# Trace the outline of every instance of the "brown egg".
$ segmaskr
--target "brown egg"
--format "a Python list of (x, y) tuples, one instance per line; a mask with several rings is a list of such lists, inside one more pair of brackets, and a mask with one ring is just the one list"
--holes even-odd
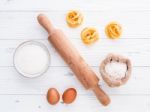
[(54, 88), (50, 88), (47, 93), (47, 98), (48, 102), (52, 105), (54, 105), (58, 103), (60, 99), (60, 95), (58, 91)]
[(70, 88), (66, 90), (63, 94), (62, 98), (64, 103), (69, 104), (73, 102), (76, 98), (77, 94), (77, 92), (74, 88)]

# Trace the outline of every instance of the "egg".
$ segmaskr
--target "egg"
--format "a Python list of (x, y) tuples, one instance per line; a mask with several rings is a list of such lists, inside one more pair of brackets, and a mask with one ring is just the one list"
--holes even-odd
[(77, 94), (77, 91), (73, 88), (69, 88), (66, 90), (65, 91), (62, 96), (62, 99), (64, 103), (69, 104), (73, 102), (76, 98)]
[(54, 105), (58, 103), (60, 99), (60, 95), (58, 91), (56, 91), (58, 90), (54, 88), (50, 88), (47, 93), (47, 101), (52, 105)]

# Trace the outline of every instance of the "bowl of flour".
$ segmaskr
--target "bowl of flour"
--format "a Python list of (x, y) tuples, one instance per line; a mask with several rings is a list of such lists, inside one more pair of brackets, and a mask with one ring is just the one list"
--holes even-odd
[(43, 74), (48, 70), (50, 63), (50, 54), (46, 46), (42, 43), (35, 41), (27, 41), (19, 45), (15, 51), (14, 56), (14, 65), (17, 71), (22, 75), (26, 77), (32, 78), (35, 77), (39, 76)]

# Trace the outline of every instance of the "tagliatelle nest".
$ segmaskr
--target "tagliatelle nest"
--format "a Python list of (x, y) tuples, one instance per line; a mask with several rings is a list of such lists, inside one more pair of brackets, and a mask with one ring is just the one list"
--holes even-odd
[[(106, 57), (107, 58), (103, 60), (100, 66), (100, 72), (104, 81), (108, 84), (108, 86), (112, 87), (116, 87), (124, 84), (127, 82), (131, 75), (131, 71), (132, 67), (131, 69), (131, 64), (130, 60), (119, 55), (110, 54)], [(126, 70), (123, 76), (121, 75), (123, 74), (118, 74), (122, 76), (120, 77), (119, 77), (113, 74), (108, 73), (108, 71), (106, 71), (106, 65), (110, 63), (111, 63), (114, 62), (121, 63), (126, 65)]]
[(90, 44), (98, 40), (99, 39), (99, 35), (97, 30), (96, 29), (91, 27), (88, 27), (84, 29), (83, 30), (81, 33), (81, 37), (82, 41), (86, 44)]
[(77, 27), (82, 24), (83, 20), (83, 16), (80, 12), (75, 10), (70, 10), (72, 11), (69, 11), (66, 17), (66, 21), (69, 26), (72, 27)]
[(108, 38), (112, 39), (116, 39), (120, 38), (120, 37), (122, 33), (122, 28), (120, 24), (116, 22), (112, 22), (108, 24), (105, 29), (105, 32), (108, 37)]

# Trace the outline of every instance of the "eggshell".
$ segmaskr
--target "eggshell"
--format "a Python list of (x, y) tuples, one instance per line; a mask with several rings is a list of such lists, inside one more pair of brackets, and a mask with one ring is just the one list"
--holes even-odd
[(56, 91), (58, 90), (54, 88), (50, 88), (47, 93), (47, 101), (52, 105), (54, 105), (58, 103), (60, 99), (60, 95), (58, 91)]
[(77, 94), (77, 91), (73, 88), (68, 88), (63, 94), (62, 98), (64, 103), (69, 104), (73, 102), (76, 98)]

